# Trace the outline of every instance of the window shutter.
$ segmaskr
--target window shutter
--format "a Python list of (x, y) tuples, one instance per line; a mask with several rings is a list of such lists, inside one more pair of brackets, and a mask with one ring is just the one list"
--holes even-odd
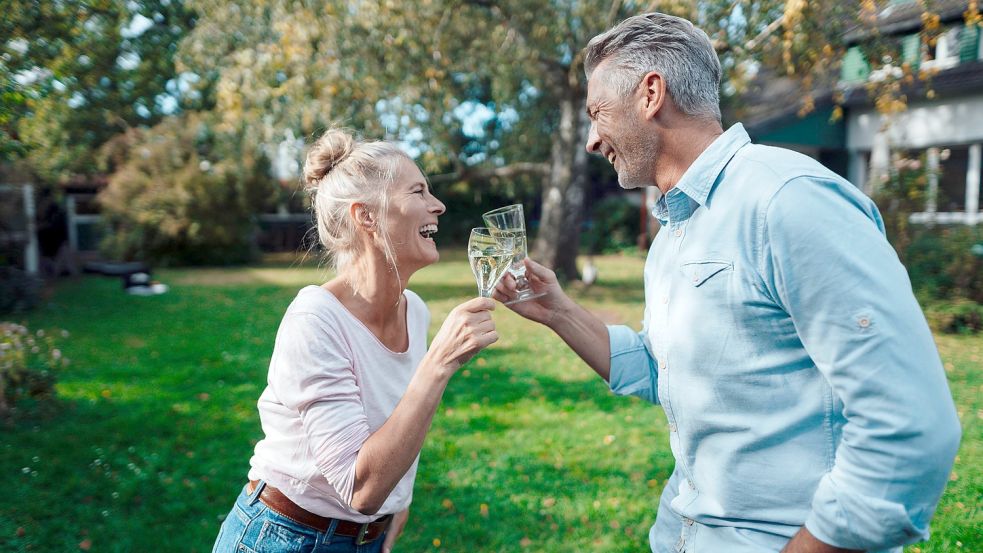
[(859, 46), (854, 46), (849, 48), (844, 56), (841, 66), (841, 81), (845, 83), (855, 83), (865, 81), (870, 72), (869, 64)]
[(959, 62), (963, 63), (976, 60), (978, 52), (978, 46), (980, 35), (980, 28), (976, 25), (971, 25), (964, 28), (960, 34), (959, 49)]
[(902, 39), (902, 61), (910, 64), (912, 71), (917, 71), (920, 65), (921, 59), (921, 45), (920, 34), (916, 33), (911, 35), (904, 36)]

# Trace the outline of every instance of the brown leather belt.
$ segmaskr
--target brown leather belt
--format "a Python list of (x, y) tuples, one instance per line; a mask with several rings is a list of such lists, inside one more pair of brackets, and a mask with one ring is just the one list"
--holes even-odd
[[(333, 521), (337, 520), (334, 534), (338, 535), (356, 538), (356, 544), (360, 545), (372, 542), (381, 536), (387, 530), (393, 515), (388, 515), (368, 523), (358, 523), (350, 521), (325, 517), (310, 512), (299, 506), (274, 487), (265, 483), (258, 499), (272, 510), (294, 521), (322, 532), (327, 532)], [(247, 486), (247, 493), (252, 494), (260, 482), (251, 480)]]

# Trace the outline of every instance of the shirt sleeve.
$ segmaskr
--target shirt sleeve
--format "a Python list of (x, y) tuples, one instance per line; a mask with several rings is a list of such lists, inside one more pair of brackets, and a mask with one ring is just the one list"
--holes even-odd
[(278, 332), (269, 375), (269, 385), (281, 403), (298, 414), (307, 437), (308, 446), (318, 469), (343, 500), (350, 506), (354, 487), (356, 459), (361, 446), (371, 435), (349, 354), (341, 342), (330, 330), (330, 326), (317, 316), (305, 312), (285, 315)]
[(850, 549), (880, 550), (929, 538), (929, 523), (948, 478), (960, 438), (960, 426), (933, 338), (912, 292), (907, 273), (883, 233), (883, 224), (874, 204), (850, 185), (833, 179), (802, 177), (789, 181), (772, 199), (764, 215), (762, 269), (766, 288), (790, 315), (802, 344), (843, 405), (844, 424), (831, 470), (820, 480), (805, 527), (827, 544)]
[(658, 405), (657, 381), (658, 375), (654, 358), (650, 351), (645, 330), (637, 332), (625, 325), (608, 325), (608, 329), (611, 358), (609, 385), (613, 392), (619, 395), (634, 395)]

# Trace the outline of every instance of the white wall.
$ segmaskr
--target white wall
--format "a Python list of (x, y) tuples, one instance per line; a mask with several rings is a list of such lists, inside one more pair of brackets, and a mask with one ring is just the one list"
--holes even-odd
[[(919, 149), (935, 145), (951, 145), (978, 142), (983, 142), (983, 96), (943, 99), (929, 103), (912, 103), (907, 111), (894, 116), (889, 132), (889, 142), (892, 147)], [(847, 123), (847, 149), (852, 151), (861, 150), (871, 150), (874, 143), (874, 136), (882, 129), (884, 118), (872, 108), (851, 110)]]

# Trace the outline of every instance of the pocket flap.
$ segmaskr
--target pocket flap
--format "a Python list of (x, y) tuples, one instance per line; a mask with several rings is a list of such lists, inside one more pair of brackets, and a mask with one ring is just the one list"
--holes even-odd
[(733, 264), (729, 261), (713, 260), (702, 261), (686, 263), (681, 266), (681, 271), (690, 283), (695, 287), (699, 287), (712, 277), (722, 272), (733, 268)]

